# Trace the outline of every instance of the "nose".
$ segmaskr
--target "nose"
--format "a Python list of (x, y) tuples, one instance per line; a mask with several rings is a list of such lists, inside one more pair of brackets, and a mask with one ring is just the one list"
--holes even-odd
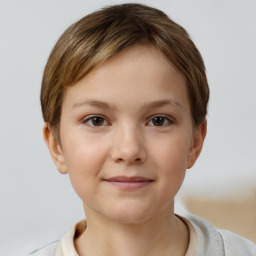
[(140, 164), (144, 162), (146, 158), (146, 153), (144, 140), (143, 135), (139, 130), (139, 128), (133, 127), (125, 127), (117, 129), (117, 130), (114, 138), (113, 141), (111, 153), (111, 157), (114, 162), (119, 163), (124, 163), (129, 165), (132, 164)]

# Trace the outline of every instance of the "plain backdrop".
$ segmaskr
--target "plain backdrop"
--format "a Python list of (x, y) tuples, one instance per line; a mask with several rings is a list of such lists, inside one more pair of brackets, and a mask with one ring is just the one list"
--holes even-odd
[[(0, 144), (0, 255), (22, 255), (25, 251), (41, 246), (58, 238), (63, 234), (77, 221), (84, 217), (81, 201), (74, 193), (67, 176), (59, 175), (50, 158), (42, 137), (42, 120), (39, 100), (40, 86), (43, 69), (49, 54), (57, 39), (70, 24), (92, 11), (109, 4), (122, 3), (129, 1), (85, 0), (33, 0), (13, 1), (0, 0)], [(217, 198), (226, 197), (235, 198), (244, 194), (251, 187), (256, 187), (256, 75), (256, 0), (214, 0), (163, 0), (151, 1), (140, 1), (165, 11), (174, 20), (186, 28), (199, 49), (205, 61), (211, 92), (208, 120), (208, 132), (203, 151), (198, 162), (187, 174), (183, 189), (187, 193), (202, 194)]]

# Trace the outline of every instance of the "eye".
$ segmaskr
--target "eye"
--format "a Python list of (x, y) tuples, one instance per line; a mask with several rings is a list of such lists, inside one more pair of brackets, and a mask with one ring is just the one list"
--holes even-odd
[(148, 123), (149, 126), (156, 126), (160, 127), (169, 125), (170, 124), (174, 122), (171, 119), (164, 116), (154, 116)]
[(105, 120), (106, 119), (100, 116), (90, 116), (90, 117), (84, 120), (83, 123), (90, 125), (88, 126), (97, 127), (106, 126), (110, 124)]

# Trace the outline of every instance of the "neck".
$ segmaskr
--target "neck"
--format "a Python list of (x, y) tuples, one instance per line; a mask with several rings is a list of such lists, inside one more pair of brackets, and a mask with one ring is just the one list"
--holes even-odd
[(188, 236), (188, 230), (185, 224), (168, 209), (157, 216), (141, 223), (131, 224), (123, 223), (119, 223), (93, 215), (93, 219), (87, 212), (87, 228), (75, 242), (75, 245), (79, 255), (84, 256), (88, 255), (92, 256), (97, 255), (102, 255), (111, 256), (115, 255), (124, 256), (129, 255), (138, 256), (145, 255), (149, 256), (154, 255), (171, 255), (184, 256), (187, 249), (189, 237)]

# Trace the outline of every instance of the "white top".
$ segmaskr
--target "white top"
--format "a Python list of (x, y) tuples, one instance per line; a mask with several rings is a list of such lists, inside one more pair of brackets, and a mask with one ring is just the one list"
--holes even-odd
[[(210, 224), (206, 221), (198, 217), (192, 215), (188, 215), (188, 216), (180, 218), (188, 225), (190, 238), (188, 249), (185, 256), (256, 256), (256, 245), (252, 242), (233, 233), (228, 231), (223, 230), (221, 231), (216, 229)], [(77, 234), (82, 232), (86, 226), (86, 221), (83, 221), (76, 224), (67, 234), (63, 236), (61, 240), (57, 242), (54, 242), (30, 254), (34, 256), (79, 256), (75, 249), (74, 242), (74, 238)]]

